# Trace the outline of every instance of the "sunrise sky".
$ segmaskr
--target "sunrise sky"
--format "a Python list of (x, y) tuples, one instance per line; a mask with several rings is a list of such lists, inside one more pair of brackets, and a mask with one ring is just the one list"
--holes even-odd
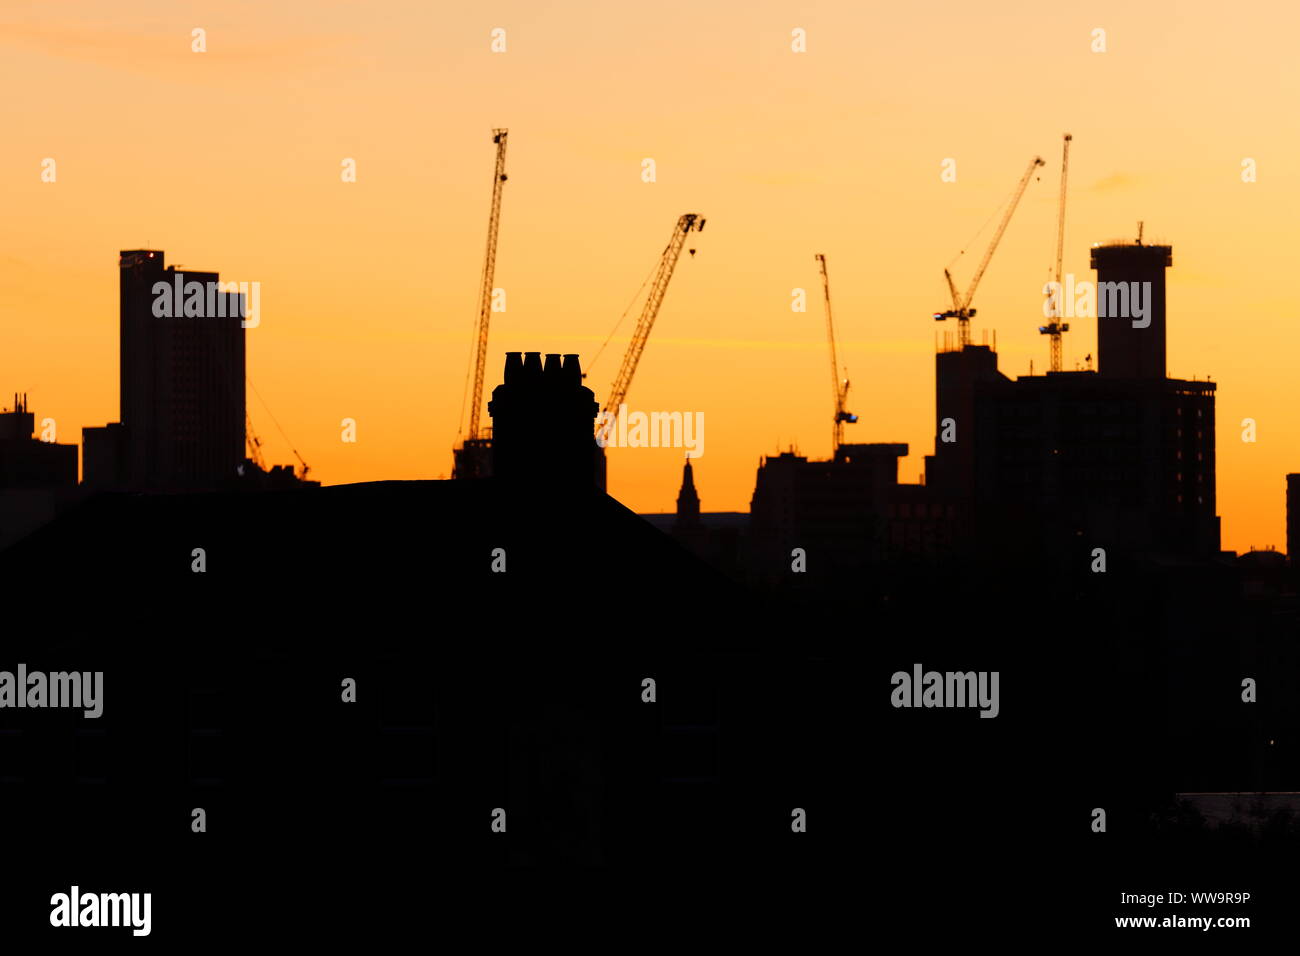
[[(1218, 489), (1224, 548), (1284, 547), (1284, 473), (1300, 470), (1300, 385), (1291, 259), (1300, 194), (1300, 80), (1293, 49), (1300, 16), (1294, 4), (1148, 3), (869, 4), (780, 0), (543, 3), (314, 2), (137, 0), (130, 4), (6, 0), (0, 11), (3, 234), (0, 238), (0, 404), (24, 390), (38, 419), (55, 418), (61, 442), (118, 417), (117, 251), (145, 247), (165, 250), (169, 262), (261, 284), (262, 325), (247, 332), (249, 378), (320, 480), (327, 483), (449, 475), (469, 362), (490, 194), (493, 126), (511, 131), (496, 283), (507, 291), (507, 312), (493, 316), (487, 387), (498, 384), (505, 350), (595, 353), (656, 261), (679, 213), (701, 212), (709, 224), (682, 259), (628, 398), (632, 409), (705, 412), (706, 454), (694, 464), (704, 510), (747, 510), (759, 457), (791, 445), (817, 458), (830, 452), (830, 376), (815, 252), (828, 256), (843, 363), (853, 383), (846, 441), (907, 441), (901, 476), (915, 482), (933, 445), (934, 312), (947, 306), (946, 264), (964, 290), (997, 222), (986, 225), (1034, 154), (1048, 161), (1028, 190), (976, 297), (975, 337), (996, 328), (1002, 370), (1012, 376), (1046, 368), (1040, 291), (1053, 263), (1061, 133), (1073, 133), (1065, 271), (1089, 281), (1088, 246), (1137, 233), (1170, 243), (1168, 374), (1218, 382)], [(671, 511), (680, 479), (680, 450), (623, 448), (610, 453), (610, 492), (636, 511)], [(603, 401), (635, 319), (635, 308), (587, 380)], [(252, 391), (248, 405), (271, 462), (293, 461), (287, 444)], [(1097, 350), (1095, 319), (1076, 319), (1064, 343), (1067, 369)], [(791, 312), (791, 289), (809, 290), (808, 312)], [(341, 442), (341, 419), (357, 420), (357, 443)], [(957, 160), (957, 182), (940, 181), (943, 159)], [(357, 183), (341, 182), (343, 159), (356, 159)], [(506, 53), (490, 52), (494, 27), (506, 30)], [(807, 53), (791, 52), (793, 29), (807, 31)], [(193, 29), (206, 30), (207, 53), (191, 52)], [(1257, 421), (1257, 442), (1241, 441), (1243, 418)], [(1244, 158), (1256, 160), (1258, 182), (1241, 181)], [(657, 161), (657, 182), (640, 180), (645, 157)], [(57, 182), (41, 182), (43, 159), (56, 160)], [(1105, 29), (1106, 53), (1092, 53), (1094, 29)]]

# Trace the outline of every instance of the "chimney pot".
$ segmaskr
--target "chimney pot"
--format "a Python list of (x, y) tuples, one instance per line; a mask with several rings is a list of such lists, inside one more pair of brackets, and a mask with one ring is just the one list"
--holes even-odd
[(573, 386), (581, 385), (582, 380), (582, 376), (579, 359), (579, 354), (563, 354), (563, 368), (566, 384)]
[(523, 381), (531, 384), (540, 382), (543, 371), (540, 352), (524, 352), (523, 373)]
[(563, 377), (561, 365), (561, 356), (556, 353), (547, 353), (545, 357), (544, 374), (545, 380), (548, 386), (560, 386), (563, 382)]

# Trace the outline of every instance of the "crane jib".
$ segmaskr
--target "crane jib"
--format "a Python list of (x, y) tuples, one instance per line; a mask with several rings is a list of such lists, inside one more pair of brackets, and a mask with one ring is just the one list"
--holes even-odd
[(689, 233), (702, 231), (705, 221), (699, 214), (684, 214), (678, 218), (668, 245), (664, 250), (640, 317), (603, 409), (602, 419), (611, 419), (624, 404), (635, 372), (647, 343)]

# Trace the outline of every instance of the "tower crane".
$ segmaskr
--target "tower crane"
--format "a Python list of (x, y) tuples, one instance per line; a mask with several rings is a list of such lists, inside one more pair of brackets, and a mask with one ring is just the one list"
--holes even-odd
[[(262, 441), (255, 433), (250, 413), (246, 410), (246, 443), (249, 454), (249, 460), (261, 471), (265, 472), (269, 471), (261, 452)], [(311, 469), (296, 449), (289, 437), (262, 398), (251, 381), (246, 379), (247, 382), (262, 403), (265, 410), (286, 442), (301, 467), (296, 473), (299, 480), (306, 481)]]
[(488, 342), (493, 287), (503, 186), (506, 180), (505, 165), (508, 130), (503, 128), (493, 129), (493, 141), (497, 147), (494, 167), (492, 196), (485, 257), (481, 282), (480, 305), (475, 335), (474, 376), (468, 429), (461, 447), (455, 450), (454, 478), (484, 477), (488, 472), (489, 440), (480, 433), (480, 421)]
[(958, 345), (963, 348), (970, 343), (969, 321), (977, 312), (970, 306), (979, 283), (1002, 237), (1035, 169), (1045, 164), (1041, 157), (1035, 157), (1030, 163), (1013, 192), (1008, 207), (984, 257), (973, 277), (964, 297), (959, 295), (949, 269), (944, 270), (952, 299), (952, 308), (933, 315), (936, 322), (955, 317), (958, 321)]
[(250, 416), (246, 409), (246, 442), (249, 458), (260, 471), (267, 471), (260, 449), (262, 442), (255, 434)]
[(823, 254), (816, 254), (815, 259), (819, 264), (823, 283), (832, 376), (834, 411), (832, 457), (838, 452), (843, 440), (843, 424), (848, 423), (856, 423), (859, 417), (847, 411), (845, 407), (850, 384), (847, 378), (841, 380), (837, 359), (835, 336), (826, 258)]
[(1050, 353), (1049, 370), (1055, 372), (1062, 371), (1062, 333), (1069, 331), (1069, 324), (1061, 321), (1062, 315), (1061, 305), (1063, 293), (1062, 284), (1063, 248), (1065, 221), (1069, 150), (1072, 139), (1071, 134), (1065, 133), (1063, 141), (1063, 148), (1058, 215), (1057, 245), (1054, 276), (1055, 290), (1051, 320), (1048, 324), (1039, 327), (1040, 334), (1050, 335)]
[[(675, 225), (669, 242), (662, 253), (644, 305), (631, 339), (596, 425), (595, 484), (602, 492), (606, 486), (606, 462), (602, 437), (607, 438), (614, 429), (620, 409), (626, 398), (634, 374), (651, 332), (682, 250), (691, 231), (702, 232), (706, 220), (698, 214), (691, 213), (680, 216)], [(693, 248), (688, 251), (693, 258), (696, 252)]]
[(651, 332), (685, 242), (692, 231), (702, 232), (706, 220), (694, 213), (679, 216), (669, 242), (663, 251), (645, 303), (633, 334), (598, 421), (604, 423), (603, 428), (610, 428), (627, 394), (634, 374)]

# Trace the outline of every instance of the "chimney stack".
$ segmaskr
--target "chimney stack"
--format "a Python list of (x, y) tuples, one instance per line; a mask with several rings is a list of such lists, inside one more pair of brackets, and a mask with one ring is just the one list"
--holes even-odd
[(507, 353), (503, 383), (494, 389), (488, 408), (493, 424), (493, 475), (502, 481), (551, 490), (590, 489), (596, 487), (594, 423), (599, 407), (590, 388), (583, 387), (578, 355), (546, 354), (544, 366), (541, 352), (520, 353)]

